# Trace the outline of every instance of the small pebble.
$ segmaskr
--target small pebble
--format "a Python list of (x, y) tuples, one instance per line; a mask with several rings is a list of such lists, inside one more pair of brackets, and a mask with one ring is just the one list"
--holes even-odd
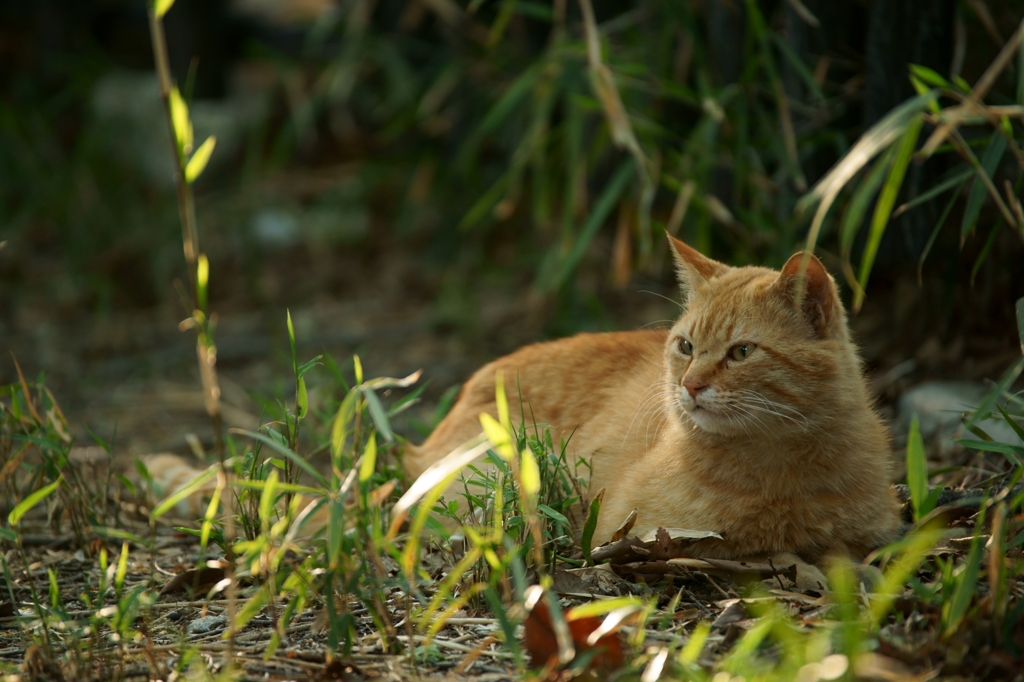
[(177, 621), (181, 619), (182, 615), (179, 611), (171, 611), (166, 615), (167, 619), (173, 621)]
[(206, 616), (197, 619), (190, 622), (187, 628), (188, 634), (202, 634), (216, 631), (225, 628), (227, 624), (227, 616)]

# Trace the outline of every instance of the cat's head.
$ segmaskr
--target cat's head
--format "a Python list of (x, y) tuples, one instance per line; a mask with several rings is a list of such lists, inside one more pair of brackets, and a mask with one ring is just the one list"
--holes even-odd
[(794, 430), (811, 431), (835, 416), (837, 392), (857, 388), (861, 382), (857, 355), (850, 341), (846, 317), (835, 282), (817, 258), (808, 253), (796, 253), (780, 271), (759, 267), (731, 267), (706, 257), (677, 239), (670, 237), (684, 299), (684, 311), (669, 333), (665, 354), (667, 375), (679, 410), (698, 428), (711, 433), (774, 436)]

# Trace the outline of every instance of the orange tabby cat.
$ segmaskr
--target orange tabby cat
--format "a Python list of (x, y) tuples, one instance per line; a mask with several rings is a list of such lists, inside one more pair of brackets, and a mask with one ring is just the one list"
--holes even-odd
[(480, 412), (496, 415), (495, 375), (503, 371), (510, 402), (522, 399), (536, 423), (549, 425), (556, 440), (568, 438), (568, 455), (588, 458), (592, 465), (591, 490), (606, 489), (594, 543), (606, 542), (631, 509), (639, 509), (634, 534), (642, 535), (659, 527), (716, 531), (723, 539), (702, 539), (691, 548), (693, 557), (734, 558), (792, 553), (814, 563), (834, 555), (858, 557), (894, 538), (899, 525), (897, 504), (889, 488), (889, 445), (887, 432), (871, 404), (856, 349), (850, 339), (846, 315), (833, 280), (816, 257), (808, 254), (805, 274), (800, 277), (802, 254), (793, 255), (780, 272), (760, 267), (728, 267), (670, 237), (685, 298), (682, 315), (670, 330), (588, 334), (529, 346), (480, 368), (466, 384), (456, 405), (421, 447), (408, 446), (404, 464), (412, 478), (480, 432)]

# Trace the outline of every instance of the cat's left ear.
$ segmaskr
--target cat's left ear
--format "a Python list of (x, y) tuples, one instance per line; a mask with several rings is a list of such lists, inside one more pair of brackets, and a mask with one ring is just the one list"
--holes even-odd
[(835, 282), (818, 258), (812, 254), (802, 251), (791, 256), (782, 269), (777, 285), (782, 293), (795, 303), (799, 303), (802, 312), (815, 331), (818, 337), (824, 339), (840, 337), (845, 334), (845, 315)]
[(685, 298), (694, 290), (711, 279), (725, 273), (730, 267), (705, 256), (695, 249), (669, 234), (668, 238), (672, 248), (678, 277)]

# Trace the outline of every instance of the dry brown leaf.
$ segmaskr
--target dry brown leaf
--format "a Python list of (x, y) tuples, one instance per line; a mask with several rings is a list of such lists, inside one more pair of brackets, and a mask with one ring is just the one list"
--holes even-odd
[(165, 584), (159, 593), (160, 597), (180, 590), (185, 591), (194, 597), (205, 594), (215, 585), (225, 578), (226, 562), (219, 562), (219, 566), (209, 566), (187, 570), (177, 575)]
[(612, 534), (611, 542), (615, 542), (626, 537), (635, 524), (638, 516), (638, 509), (634, 508), (620, 525), (618, 529)]

